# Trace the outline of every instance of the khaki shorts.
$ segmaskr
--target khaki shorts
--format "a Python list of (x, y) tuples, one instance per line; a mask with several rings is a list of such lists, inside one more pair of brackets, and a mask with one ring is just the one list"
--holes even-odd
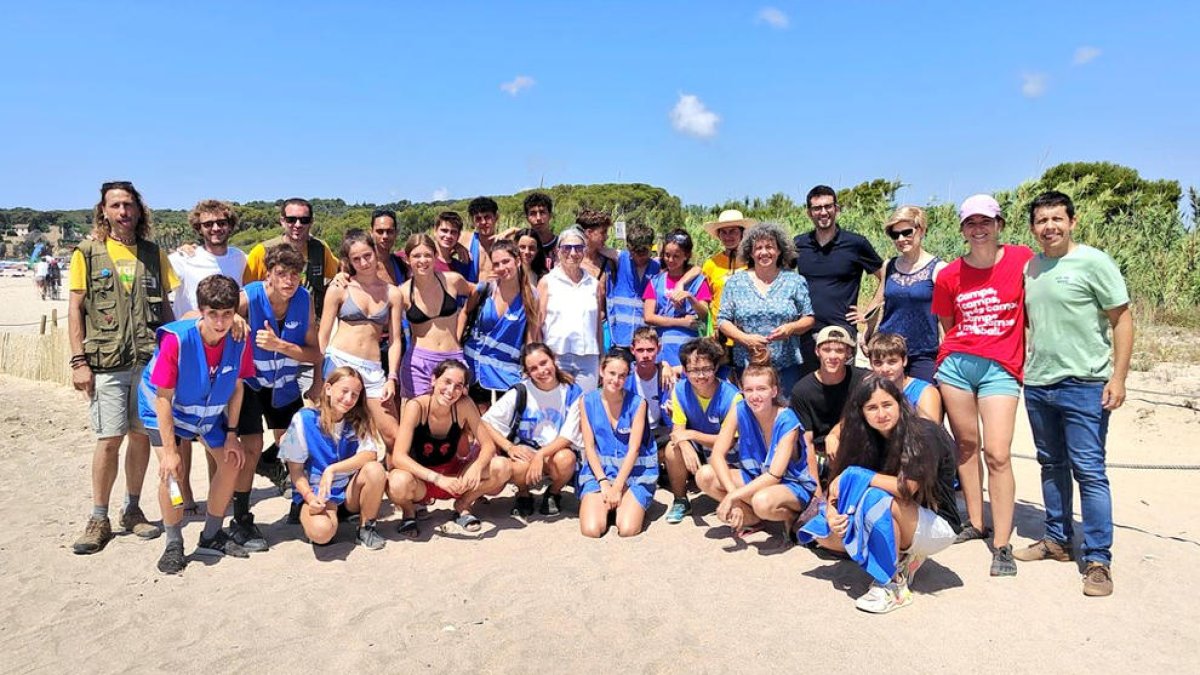
[(100, 372), (94, 373), (94, 391), (89, 408), (92, 427), (98, 438), (120, 437), (132, 432), (145, 434), (146, 430), (140, 419), (138, 412), (138, 389), (142, 378), (143, 366), (136, 366), (128, 370)]

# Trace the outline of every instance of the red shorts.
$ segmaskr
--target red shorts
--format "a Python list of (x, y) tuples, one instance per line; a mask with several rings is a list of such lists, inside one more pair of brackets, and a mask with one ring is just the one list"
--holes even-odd
[[(429, 469), (447, 477), (458, 477), (470, 463), (471, 459), (461, 457), (456, 455), (452, 460), (441, 465), (429, 467)], [(433, 483), (422, 479), (426, 489), (426, 494), (422, 503), (427, 505), (431, 504), (436, 500), (452, 500), (457, 498)]]

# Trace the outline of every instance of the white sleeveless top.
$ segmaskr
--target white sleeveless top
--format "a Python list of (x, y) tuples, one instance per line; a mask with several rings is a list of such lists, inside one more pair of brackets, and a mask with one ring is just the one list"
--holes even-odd
[(597, 291), (599, 282), (584, 270), (578, 285), (571, 281), (560, 268), (554, 267), (546, 276), (548, 302), (543, 328), (544, 342), (557, 354), (600, 355), (600, 347), (597, 341), (597, 328), (599, 317)]

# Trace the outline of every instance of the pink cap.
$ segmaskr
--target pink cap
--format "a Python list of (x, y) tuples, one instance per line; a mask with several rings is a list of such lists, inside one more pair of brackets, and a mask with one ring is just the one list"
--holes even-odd
[(975, 215), (983, 215), (992, 218), (1000, 217), (1001, 211), (999, 204), (992, 196), (984, 194), (978, 194), (970, 197), (963, 201), (959, 209), (960, 223)]

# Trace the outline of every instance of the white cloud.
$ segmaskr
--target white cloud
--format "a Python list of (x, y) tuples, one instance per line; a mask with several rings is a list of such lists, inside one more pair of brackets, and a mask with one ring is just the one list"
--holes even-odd
[(444, 187), (439, 187), (432, 192), (431, 199), (433, 201), (444, 201), (451, 198), (451, 194), (448, 188)]
[(760, 9), (756, 15), (756, 23), (764, 23), (775, 29), (782, 30), (789, 28), (790, 24), (789, 17), (780, 9), (768, 6)]
[(681, 93), (677, 102), (669, 114), (673, 128), (682, 133), (700, 138), (713, 138), (716, 134), (720, 116), (708, 109), (696, 95)]
[(1098, 57), (1102, 54), (1102, 50), (1098, 48), (1090, 46), (1080, 46), (1075, 52), (1073, 59), (1073, 64), (1077, 66), (1085, 65)]
[(1045, 73), (1022, 73), (1022, 80), (1021, 91), (1024, 96), (1028, 98), (1037, 98), (1043, 95), (1046, 91), (1048, 87), (1048, 78)]
[(512, 96), (516, 96), (521, 92), (532, 87), (535, 83), (534, 78), (526, 75), (517, 75), (512, 81), (501, 83), (500, 89)]

